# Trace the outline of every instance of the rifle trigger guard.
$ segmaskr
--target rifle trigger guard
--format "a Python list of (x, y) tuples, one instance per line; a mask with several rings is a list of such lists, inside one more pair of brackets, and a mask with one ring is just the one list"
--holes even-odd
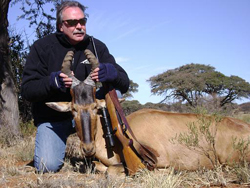
[(122, 131), (125, 136), (126, 130), (127, 132), (127, 127), (122, 120), (117, 110), (116, 113), (119, 124), (122, 126)]

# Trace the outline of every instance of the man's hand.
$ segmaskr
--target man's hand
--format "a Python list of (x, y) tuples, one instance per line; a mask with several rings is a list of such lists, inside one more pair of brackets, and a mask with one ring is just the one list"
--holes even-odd
[(94, 81), (101, 82), (112, 82), (116, 79), (118, 75), (117, 76), (117, 71), (115, 67), (110, 63), (101, 63), (100, 66), (95, 69), (91, 75), (91, 77)]
[(54, 89), (61, 89), (65, 87), (66, 88), (70, 88), (72, 84), (72, 79), (70, 78), (65, 74), (60, 71), (56, 72), (52, 72), (50, 75), (50, 86)]
[[(66, 74), (62, 73), (59, 74), (60, 78), (62, 78), (63, 79), (64, 85), (66, 88), (70, 88), (72, 84), (72, 78), (69, 78)], [(72, 73), (73, 75), (73, 72)]]

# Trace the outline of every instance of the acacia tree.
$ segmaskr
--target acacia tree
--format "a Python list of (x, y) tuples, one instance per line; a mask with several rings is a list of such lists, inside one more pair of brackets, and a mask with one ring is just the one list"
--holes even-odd
[(160, 95), (165, 98), (160, 102), (163, 102), (169, 99), (177, 99), (187, 103), (194, 107), (197, 106), (200, 99), (205, 99), (208, 97), (212, 97), (213, 100), (219, 101), (219, 106), (223, 106), (228, 103), (230, 103), (236, 99), (246, 98), (250, 98), (250, 84), (241, 78), (237, 76), (232, 76), (228, 77), (221, 73), (215, 70), (215, 68), (208, 65), (196, 64), (188, 64), (175, 69), (169, 70), (161, 74), (152, 77), (146, 81), (150, 82), (151, 92), (155, 95)]
[(24, 66), (29, 48), (24, 45), (25, 42), (21, 34), (17, 34), (14, 30), (9, 30), (10, 40), (9, 44), (10, 50), (10, 55), (12, 67), (14, 73), (15, 79), (15, 83), (17, 90), (18, 99), (19, 111), (20, 119), (22, 122), (26, 122), (32, 120), (31, 109), (31, 103), (27, 101), (22, 98), (20, 92), (20, 88), (22, 80), (22, 77)]
[[(52, 16), (55, 11), (55, 7), (62, 1), (60, 0), (14, 0), (12, 4), (15, 5), (19, 2), (21, 2), (21, 6), (20, 9), (22, 10), (23, 14), (18, 17), (18, 19), (25, 19), (29, 21), (29, 27), (33, 26), (36, 33), (36, 36), (38, 39), (43, 37), (54, 32), (56, 28), (55, 26), (55, 22), (56, 18)], [(48, 11), (48, 5), (51, 4), (50, 8)]]
[(8, 16), (8, 11), (10, 0), (4, 0), (0, 1), (0, 10), (1, 14), (0, 19), (0, 128), (10, 132), (14, 135), (19, 135), (20, 131), (19, 130), (19, 119), (18, 102), (16, 89), (14, 81), (14, 75), (12, 71), (10, 59), (9, 42), (8, 25), (7, 14)]
[(127, 99), (129, 98), (133, 98), (132, 92), (133, 93), (139, 92), (138, 91), (138, 87), (139, 85), (131, 80), (130, 81), (129, 90), (122, 96)]

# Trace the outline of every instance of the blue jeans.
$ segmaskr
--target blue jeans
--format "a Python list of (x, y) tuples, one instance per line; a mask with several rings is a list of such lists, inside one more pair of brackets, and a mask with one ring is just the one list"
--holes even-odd
[(66, 142), (69, 135), (74, 132), (74, 129), (72, 125), (72, 120), (65, 120), (67, 121), (57, 122), (47, 122), (39, 124), (37, 128), (36, 138), (35, 142), (35, 146), (34, 163), (35, 167), (38, 172), (57, 172), (62, 166), (64, 162), (65, 152), (66, 146)]

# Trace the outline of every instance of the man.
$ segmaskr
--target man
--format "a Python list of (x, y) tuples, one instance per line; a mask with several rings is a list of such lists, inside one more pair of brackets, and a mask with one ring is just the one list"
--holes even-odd
[[(89, 37), (86, 33), (86, 24), (87, 20), (85, 12), (85, 7), (78, 2), (74, 1), (64, 1), (57, 9), (57, 32), (35, 42), (31, 48), (24, 70), (21, 91), (22, 96), (27, 100), (32, 102), (33, 114), (34, 122), (37, 127), (35, 146), (34, 164), (38, 172), (45, 172), (50, 171), (55, 172), (59, 170), (63, 164), (63, 160), (65, 156), (65, 150), (67, 137), (73, 132), (72, 117), (71, 113), (61, 113), (51, 109), (45, 105), (46, 102), (67, 101), (71, 101), (69, 89), (72, 83), (72, 79), (60, 72), (61, 66), (66, 53), (72, 49), (74, 52), (74, 58), (72, 68), (75, 77), (82, 81), (87, 77), (91, 70), (91, 65), (86, 64), (87, 60), (83, 52), (86, 49), (90, 49), (93, 53), (93, 47), (90, 41)], [(129, 79), (126, 73), (115, 61), (113, 57), (109, 52), (105, 44), (95, 38), (94, 40), (101, 65), (95, 69), (91, 76), (94, 81), (107, 82), (111, 83), (115, 89), (123, 93), (127, 92), (129, 85)]]

